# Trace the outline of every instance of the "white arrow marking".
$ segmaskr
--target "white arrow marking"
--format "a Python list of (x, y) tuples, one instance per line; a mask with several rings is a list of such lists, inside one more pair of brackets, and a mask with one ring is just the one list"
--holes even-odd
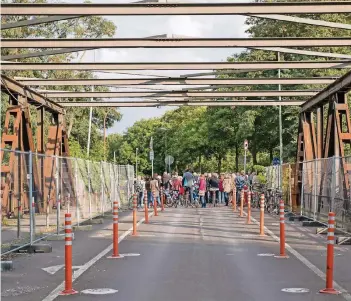
[[(53, 275), (61, 269), (64, 268), (64, 265), (55, 265), (57, 266), (52, 266), (44, 268), (41, 269), (43, 270), (52, 275)], [(81, 266), (72, 266), (72, 269), (77, 269), (81, 268)]]

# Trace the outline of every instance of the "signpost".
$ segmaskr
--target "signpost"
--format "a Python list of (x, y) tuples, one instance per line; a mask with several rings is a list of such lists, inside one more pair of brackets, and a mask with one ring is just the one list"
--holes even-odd
[(170, 166), (174, 161), (174, 157), (173, 157), (169, 155), (168, 154), (165, 158), (165, 163), (167, 167), (168, 165), (168, 169), (169, 173), (171, 173), (171, 169)]
[(246, 174), (246, 162), (247, 156), (248, 144), (248, 140), (245, 140), (244, 143), (244, 152), (245, 150), (244, 157), (244, 174)]

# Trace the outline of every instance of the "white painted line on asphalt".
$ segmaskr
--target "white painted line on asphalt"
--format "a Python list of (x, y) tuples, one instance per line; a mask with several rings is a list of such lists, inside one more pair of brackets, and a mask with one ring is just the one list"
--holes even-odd
[(142, 237), (154, 237), (157, 235), (151, 234), (140, 234), (137, 236)]
[(136, 257), (142, 255), (138, 253), (123, 253), (125, 254), (120, 254), (121, 256), (126, 257)]
[(98, 295), (102, 295), (113, 294), (118, 292), (118, 290), (106, 288), (101, 288), (99, 289), (88, 289), (81, 291), (81, 293), (86, 294)]
[(289, 293), (308, 293), (310, 290), (306, 288), (285, 288), (281, 290), (281, 291)]
[[(87, 270), (99, 260), (112, 250), (113, 246), (111, 243), (108, 247), (94, 257), (89, 261), (80, 267), (80, 269), (73, 273), (72, 280), (73, 282), (77, 279)], [(64, 286), (65, 282), (63, 281), (60, 285), (55, 288), (48, 296), (41, 300), (44, 301), (52, 301), (56, 299), (59, 295), (60, 292), (64, 290)], [(120, 236), (118, 241), (120, 242), (124, 240), (128, 235), (132, 233), (133, 227), (132, 227), (126, 231)], [(145, 218), (142, 218), (137, 224), (138, 227), (141, 224), (145, 221)], [(153, 212), (152, 211), (149, 215), (150, 218), (153, 214)]]
[(275, 256), (275, 254), (269, 253), (260, 253), (262, 254), (257, 254), (257, 256), (262, 257), (271, 257)]
[[(323, 272), (306, 258), (288, 244), (286, 242), (285, 246), (288, 251), (292, 254), (300, 261), (324, 281), (326, 280), (326, 276), (324, 272)], [(342, 296), (345, 300), (350, 301), (351, 301), (351, 295), (349, 292), (334, 281), (333, 284), (335, 289), (342, 292)], [(272, 238), (278, 242), (280, 241), (279, 237), (277, 236), (270, 230), (265, 226), (265, 232), (269, 234)], [(257, 225), (259, 225), (259, 223), (255, 218), (251, 217), (252, 221)], [(245, 217), (247, 215), (245, 211), (244, 213)]]

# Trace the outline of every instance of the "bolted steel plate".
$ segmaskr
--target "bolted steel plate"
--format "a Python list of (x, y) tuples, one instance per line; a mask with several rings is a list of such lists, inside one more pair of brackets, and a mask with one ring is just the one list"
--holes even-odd
[(102, 295), (113, 294), (118, 292), (118, 290), (107, 288), (98, 288), (96, 289), (90, 289), (82, 290), (81, 293), (86, 294), (98, 295)]

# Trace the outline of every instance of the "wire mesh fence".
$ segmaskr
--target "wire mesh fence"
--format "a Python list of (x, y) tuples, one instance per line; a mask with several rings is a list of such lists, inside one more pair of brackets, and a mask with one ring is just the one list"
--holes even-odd
[[(286, 203), (291, 209), (293, 203), (300, 204), (300, 214), (308, 217), (314, 220), (326, 223), (328, 218), (328, 213), (331, 211), (335, 212), (337, 225), (351, 232), (351, 174), (343, 167), (351, 163), (351, 156), (349, 157), (334, 157), (303, 162), (303, 167), (302, 172), (298, 175), (301, 180), (301, 187), (299, 197), (295, 192), (295, 181), (296, 179), (295, 164), (284, 164), (280, 166), (271, 166), (266, 168), (267, 187), (274, 189), (282, 189), (283, 197)], [(282, 180), (282, 185), (279, 184)]]
[(134, 173), (133, 165), (117, 165), (106, 162), (96, 162), (70, 157), (48, 156), (36, 153), (5, 150), (1, 150), (1, 157), (2, 167), (1, 171), (2, 237), (1, 241), (2, 253), (9, 251), (10, 247), (16, 244), (20, 247), (54, 234), (60, 234), (63, 230), (65, 213), (72, 213), (72, 224), (80, 225), (98, 216), (102, 216), (111, 210), (113, 201), (118, 200), (121, 209), (128, 208), (128, 203), (133, 193)]

